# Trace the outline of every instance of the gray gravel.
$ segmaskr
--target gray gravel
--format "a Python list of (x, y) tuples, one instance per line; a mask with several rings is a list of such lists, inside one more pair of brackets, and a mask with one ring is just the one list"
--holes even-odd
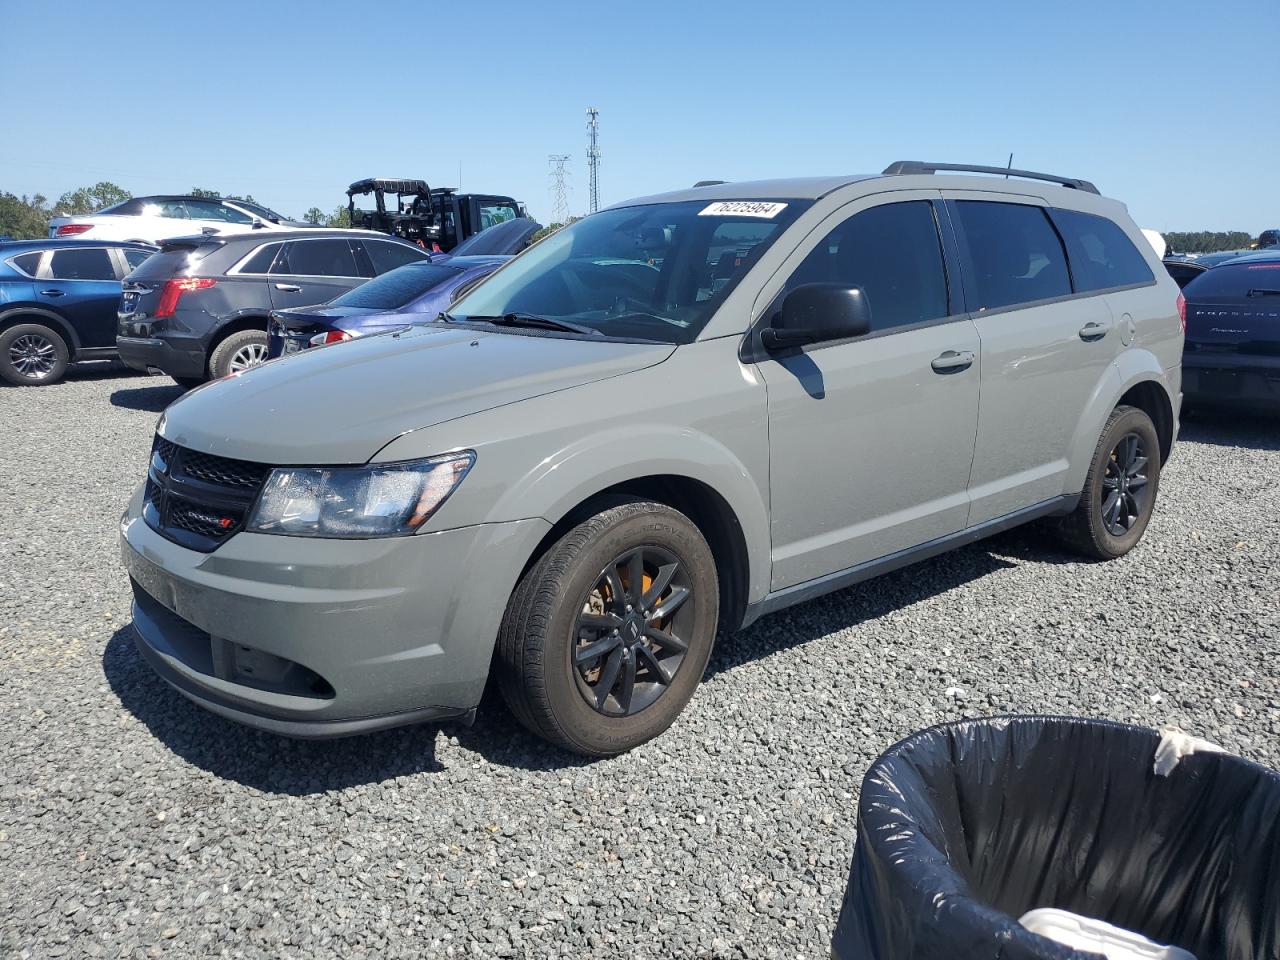
[(0, 943), (0, 955), (24, 957), (213, 957), (825, 957), (851, 855), (857, 785), (871, 760), (897, 738), (940, 720), (1001, 712), (1055, 711), (1157, 725), (1172, 721), (1256, 760), (1280, 766), (1280, 611), (1280, 423), (1221, 418), (1191, 421), (1164, 478), (1157, 517), (1138, 551), (1111, 565), (1077, 563), (1030, 531), (1017, 531), (775, 616), (721, 642), (702, 689), (669, 734), (624, 758), (588, 763), (566, 757), (526, 736), (492, 703), (472, 728), (422, 728), (333, 743), (295, 743), (247, 731), (193, 708), (151, 676), (128, 641), (128, 593), (118, 562), (116, 518), (143, 468), (156, 415), (179, 392), (164, 379), (78, 371), (59, 387), (0, 390)]

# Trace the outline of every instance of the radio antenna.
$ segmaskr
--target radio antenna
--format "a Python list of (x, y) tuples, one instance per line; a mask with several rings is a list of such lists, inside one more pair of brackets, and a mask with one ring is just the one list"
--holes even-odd
[(1009, 179), (1010, 174), (1009, 172), (1012, 168), (1013, 153), (1009, 153), (1009, 157), (1006, 169), (1006, 179)]

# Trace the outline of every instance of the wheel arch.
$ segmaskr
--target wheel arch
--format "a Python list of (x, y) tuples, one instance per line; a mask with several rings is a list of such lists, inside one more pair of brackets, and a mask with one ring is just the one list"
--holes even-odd
[(211, 333), (206, 350), (206, 354), (211, 354), (225, 339), (235, 333), (247, 330), (259, 330), (266, 332), (268, 325), (268, 317), (265, 313), (251, 312), (246, 312), (226, 318)]
[(1171, 454), (1175, 436), (1173, 407), (1167, 392), (1160, 382), (1146, 378), (1135, 383), (1127, 389), (1117, 402), (1117, 406), (1126, 405), (1136, 407), (1144, 411), (1152, 420), (1155, 426), (1160, 445), (1161, 465), (1167, 463)]
[(73, 326), (62, 317), (56, 313), (44, 308), (22, 305), (6, 308), (0, 315), (0, 332), (13, 326), (28, 322), (37, 322), (49, 327), (61, 337), (66, 344), (72, 361), (81, 347), (80, 340)]

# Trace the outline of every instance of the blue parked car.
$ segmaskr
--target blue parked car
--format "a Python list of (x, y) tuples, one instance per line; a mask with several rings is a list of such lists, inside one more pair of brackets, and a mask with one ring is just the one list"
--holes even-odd
[(42, 239), (0, 242), (0, 378), (17, 385), (46, 385), (60, 381), (70, 362), (116, 357), (116, 324), (123, 277), (151, 256), (157, 248), (145, 244), (129, 242)]
[(406, 264), (371, 280), (321, 305), (272, 312), (268, 330), (268, 359), (295, 353), (313, 346), (339, 342), (408, 325), (433, 322), (457, 298), (510, 259), (506, 256), (452, 256)]

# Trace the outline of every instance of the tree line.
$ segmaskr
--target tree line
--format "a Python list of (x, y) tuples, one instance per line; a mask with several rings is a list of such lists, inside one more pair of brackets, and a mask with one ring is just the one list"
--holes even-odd
[[(132, 193), (111, 182), (104, 181), (87, 187), (83, 187), (63, 193), (53, 204), (43, 194), (19, 195), (0, 190), (0, 236), (15, 239), (40, 239), (48, 236), (48, 221), (50, 217), (88, 215), (132, 198)], [(328, 215), (317, 207), (310, 208), (303, 217), (306, 222), (317, 225), (346, 227), (351, 225), (347, 206), (340, 205)], [(251, 195), (239, 196), (201, 187), (193, 187), (186, 195), (207, 198), (223, 198), (258, 203)]]

